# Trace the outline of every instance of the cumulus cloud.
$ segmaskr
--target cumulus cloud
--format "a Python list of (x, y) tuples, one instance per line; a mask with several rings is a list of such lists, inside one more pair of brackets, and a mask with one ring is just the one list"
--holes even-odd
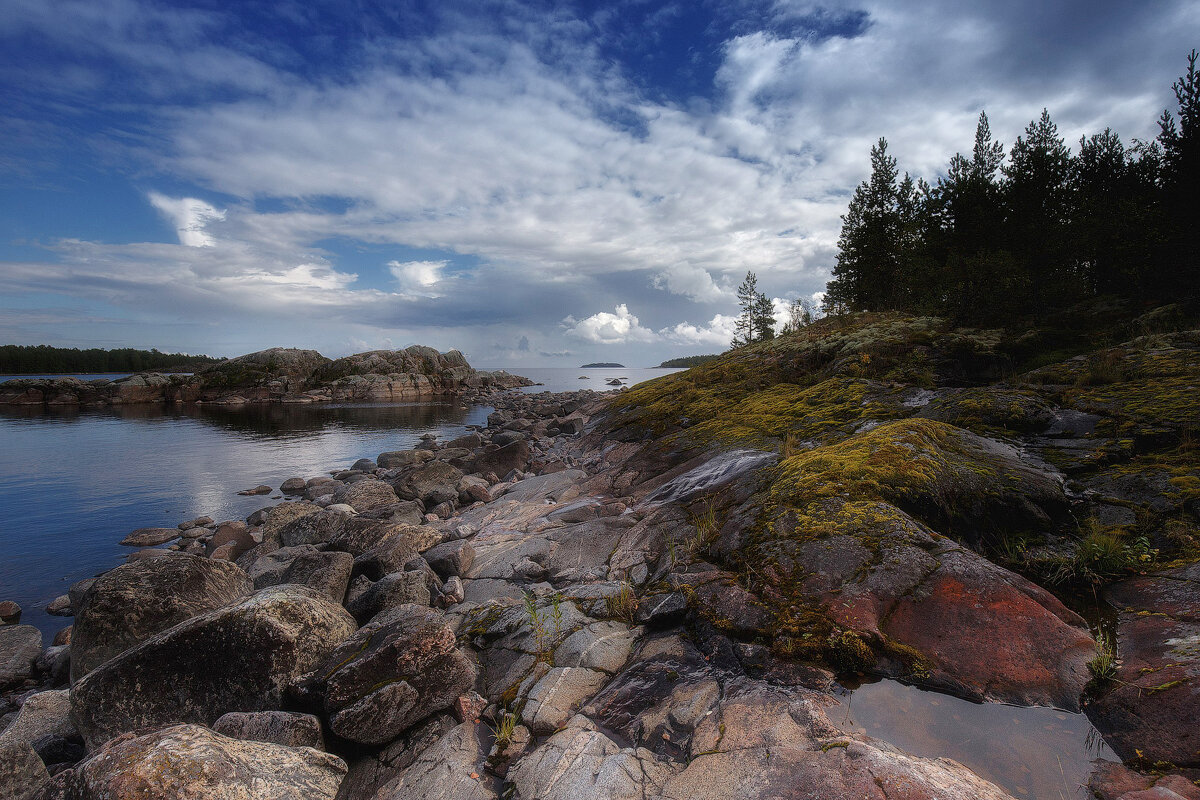
[(659, 331), (660, 336), (671, 343), (681, 345), (702, 345), (724, 349), (728, 348), (733, 337), (737, 316), (717, 314), (705, 325), (696, 325), (685, 321)]
[(401, 262), (393, 260), (388, 262), (387, 267), (403, 291), (428, 296), (438, 294), (434, 288), (442, 279), (442, 271), (447, 265), (448, 261), (417, 261)]
[(218, 209), (204, 201), (191, 197), (173, 198), (152, 191), (148, 197), (153, 206), (174, 225), (181, 244), (192, 247), (212, 247), (216, 241), (206, 227), (211, 223), (225, 221), (227, 211)]
[(577, 322), (572, 316), (563, 320), (566, 335), (599, 344), (625, 344), (633, 342), (649, 342), (655, 339), (654, 332), (641, 326), (637, 317), (630, 313), (625, 304), (618, 304), (614, 313), (599, 312)]

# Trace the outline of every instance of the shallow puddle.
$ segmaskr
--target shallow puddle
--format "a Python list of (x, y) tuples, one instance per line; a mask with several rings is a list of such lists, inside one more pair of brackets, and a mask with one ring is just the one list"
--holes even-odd
[(1085, 787), (1092, 770), (1091, 761), (1100, 757), (1119, 761), (1084, 715), (1046, 708), (1025, 708), (1000, 704), (979, 704), (887, 680), (847, 688), (841, 699), (843, 708), (831, 712), (834, 722), (884, 740), (914, 756), (945, 757), (960, 762), (1018, 798), (1034, 800), (1083, 800), (1092, 796)]

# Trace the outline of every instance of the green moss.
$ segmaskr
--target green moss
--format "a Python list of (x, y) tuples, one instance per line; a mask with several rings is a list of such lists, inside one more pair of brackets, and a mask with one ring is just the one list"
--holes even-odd
[(844, 672), (853, 672), (857, 673), (866, 672), (874, 668), (876, 659), (873, 651), (854, 631), (843, 631), (827, 639), (830, 662), (840, 670)]

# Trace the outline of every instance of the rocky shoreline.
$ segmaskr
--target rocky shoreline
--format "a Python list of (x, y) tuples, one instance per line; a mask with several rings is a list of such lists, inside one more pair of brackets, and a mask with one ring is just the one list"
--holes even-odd
[(332, 361), (315, 351), (290, 348), (274, 348), (230, 359), (191, 375), (140, 373), (119, 379), (37, 378), (12, 379), (0, 383), (0, 406), (94, 407), (154, 403), (209, 403), (233, 406), (251, 403), (404, 402), (454, 397), (472, 402), (499, 390), (532, 385), (530, 380), (502, 371), (483, 371), (472, 368), (458, 350), (441, 353), (429, 347), (415, 346), (401, 350), (364, 352)]
[[(1113, 800), (1199, 799), (1200, 758), (1194, 738), (1198, 566), (1184, 565), (1116, 582), (1106, 595), (1121, 612), (1121, 683), (1097, 698), (1092, 680), (1096, 644), (1084, 621), (1045, 589), (884, 504), (854, 507), (872, 533), (870, 541), (836, 530), (775, 545), (768, 559), (752, 533), (764, 479), (782, 474), (779, 453), (662, 436), (651, 430), (634, 393), (496, 394), (487, 426), (447, 443), (426, 438), (418, 449), (383, 453), (326, 476), (295, 478), (278, 487), (290, 498), (237, 521), (194, 520), (129, 534), (130, 563), (72, 587), (57, 603), (75, 622), (44, 649), (36, 628), (0, 626), (6, 713), (0, 727), (0, 785), (20, 798), (392, 798), (563, 800), (575, 798), (1010, 798), (1011, 794), (953, 760), (916, 756), (846, 726), (835, 713), (837, 674), (874, 673), (981, 701), (1078, 709), (1082, 704), (1127, 764), (1097, 761), (1089, 791)], [(983, 498), (955, 513), (1047, 523), (1074, 503), (1051, 467), (995, 440), (964, 432), (923, 445), (938, 454), (954, 446), (954, 484)], [(963, 398), (955, 390), (902, 397), (906, 413), (936, 415)], [(983, 466), (1005, 477), (998, 492), (968, 485)], [(829, 506), (829, 520), (844, 520), (845, 508)], [(674, 430), (693, 428), (696, 419), (678, 418)], [(1122, 507), (1114, 489), (1102, 503)]]

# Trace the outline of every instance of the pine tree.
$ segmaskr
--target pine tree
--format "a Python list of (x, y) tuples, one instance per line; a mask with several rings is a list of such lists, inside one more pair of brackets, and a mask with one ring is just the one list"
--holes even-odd
[(1161, 134), (1158, 138), (1162, 153), (1162, 168), (1161, 181), (1169, 228), (1167, 250), (1163, 255), (1163, 271), (1155, 281), (1155, 293), (1162, 297), (1170, 296), (1181, 288), (1193, 295), (1197, 290), (1197, 283), (1200, 279), (1200, 233), (1197, 222), (1200, 217), (1200, 74), (1197, 70), (1198, 52), (1194, 50), (1189, 54), (1187, 72), (1172, 86), (1178, 105), (1178, 125), (1170, 111), (1164, 111), (1160, 121)]
[(756, 293), (753, 309), (753, 324), (756, 341), (765, 341), (775, 338), (774, 306), (772, 301), (765, 293)]
[(755, 306), (758, 295), (756, 275), (752, 272), (748, 271), (743, 282), (739, 287), (737, 293), (740, 309), (740, 313), (735, 323), (735, 332), (730, 348), (740, 348), (755, 341)]
[(858, 184), (844, 217), (838, 244), (839, 252), (832, 280), (827, 289), (825, 309), (832, 312), (847, 310), (883, 310), (897, 307), (895, 287), (900, 278), (898, 237), (901, 226), (897, 162), (895, 158), (887, 155), (887, 140), (881, 137), (871, 151), (872, 172), (869, 181)]

